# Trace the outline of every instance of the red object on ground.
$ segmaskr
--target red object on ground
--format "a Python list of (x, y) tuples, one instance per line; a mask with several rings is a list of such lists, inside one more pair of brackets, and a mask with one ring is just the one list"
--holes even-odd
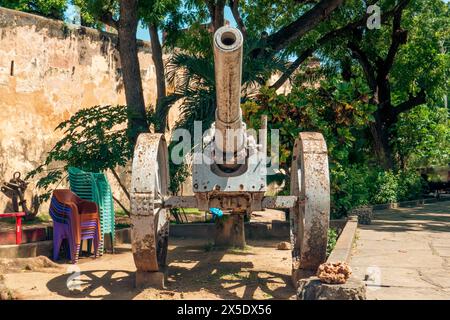
[(14, 213), (10, 213), (0, 214), (0, 218), (9, 218), (14, 217), (16, 220), (16, 230), (15, 228), (16, 236), (16, 243), (17, 245), (21, 244), (22, 240), (22, 217), (26, 215), (25, 214), (24, 212), (18, 212)]

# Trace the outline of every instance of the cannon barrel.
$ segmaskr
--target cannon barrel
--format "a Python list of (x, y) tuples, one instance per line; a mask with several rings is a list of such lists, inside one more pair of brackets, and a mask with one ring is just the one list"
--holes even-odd
[(227, 159), (225, 163), (236, 163), (236, 159), (241, 158), (244, 151), (245, 134), (242, 131), (242, 113), (240, 107), (242, 68), (243, 44), (243, 37), (241, 33), (238, 29), (226, 26), (223, 26), (216, 31), (213, 39), (214, 49), (215, 74), (217, 107), (215, 120), (216, 138), (215, 140), (217, 149), (222, 153), (223, 159)]

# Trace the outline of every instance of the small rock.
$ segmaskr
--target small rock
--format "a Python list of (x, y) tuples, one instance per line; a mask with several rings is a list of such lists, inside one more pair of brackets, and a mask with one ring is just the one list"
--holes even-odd
[(324, 263), (320, 265), (317, 271), (317, 276), (323, 283), (334, 284), (344, 284), (350, 276), (352, 272), (350, 267), (347, 263), (343, 262), (339, 262), (333, 263), (327, 262), (329, 263)]
[(291, 248), (291, 244), (288, 242), (284, 242), (286, 241), (278, 243), (277, 248), (279, 250), (290, 250)]

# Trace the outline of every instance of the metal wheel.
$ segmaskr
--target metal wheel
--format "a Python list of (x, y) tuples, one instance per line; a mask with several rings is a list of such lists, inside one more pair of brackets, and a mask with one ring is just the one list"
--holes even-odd
[(330, 206), (330, 194), (328, 160), (326, 143), (323, 137), (320, 133), (304, 132), (299, 135), (295, 142), (291, 171), (291, 194), (299, 197), (298, 203), (290, 212), (291, 237), (293, 265), (293, 275), (296, 275), (298, 270), (313, 271), (315, 272), (318, 266), (326, 260), (327, 236), (329, 224)]
[(131, 222), (132, 250), (135, 263), (138, 271), (160, 271), (164, 269), (166, 265), (169, 229), (169, 212), (161, 207), (161, 203), (164, 196), (168, 195), (168, 152), (164, 135), (144, 133), (139, 135), (135, 148), (132, 166), (131, 197)]

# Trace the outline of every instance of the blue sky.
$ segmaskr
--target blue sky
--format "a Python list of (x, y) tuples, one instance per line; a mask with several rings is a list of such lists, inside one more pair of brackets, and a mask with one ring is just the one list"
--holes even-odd
[[(138, 30), (137, 34), (137, 38), (142, 40), (149, 41), (150, 38), (149, 37), (148, 29), (140, 27)], [(236, 26), (236, 24), (231, 12), (231, 10), (227, 5), (225, 8), (225, 19), (229, 21), (232, 26)]]
[[(139, 26), (137, 34), (137, 38), (142, 40), (149, 41), (150, 39), (148, 29), (141, 26)], [(66, 21), (71, 22), (72, 22), (77, 13), (73, 6), (69, 5), (69, 7), (67, 11), (66, 12)], [(232, 15), (230, 8), (227, 5), (225, 8), (225, 19), (229, 21), (232, 26), (236, 26), (236, 23)]]

